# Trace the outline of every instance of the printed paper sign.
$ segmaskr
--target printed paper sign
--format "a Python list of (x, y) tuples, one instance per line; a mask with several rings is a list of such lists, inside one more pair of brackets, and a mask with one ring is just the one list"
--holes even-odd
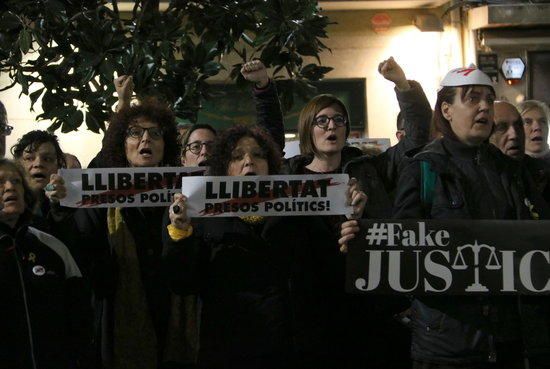
[(381, 153), (384, 152), (391, 147), (391, 143), (389, 138), (369, 138), (363, 137), (365, 138), (350, 138), (346, 141), (349, 145), (361, 148), (362, 146), (374, 148), (378, 149)]
[(360, 226), (360, 232), (350, 244), (347, 259), (346, 281), (347, 291), (354, 293), (409, 294), (416, 295), (471, 295), (550, 294), (550, 252), (548, 246), (548, 231), (550, 221), (450, 220), (372, 220), (362, 219)]
[(352, 214), (351, 206), (346, 205), (346, 193), (349, 176), (345, 174), (328, 174), (326, 175), (287, 175), (265, 176), (222, 176), (188, 177), (182, 178), (182, 193), (188, 197), (188, 215), (192, 217), (219, 217), (251, 215), (274, 216), (319, 215), (337, 215)]
[(67, 197), (61, 200), (61, 206), (81, 208), (104, 207), (154, 207), (167, 206), (172, 203), (174, 193), (180, 192), (180, 186), (182, 178), (188, 176), (201, 176), (206, 171), (207, 167), (156, 167), (154, 168), (118, 168), (84, 169), (62, 169), (58, 172), (64, 178), (67, 189)]

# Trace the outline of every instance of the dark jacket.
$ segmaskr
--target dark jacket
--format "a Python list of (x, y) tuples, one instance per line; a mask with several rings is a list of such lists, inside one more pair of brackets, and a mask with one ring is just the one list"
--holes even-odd
[(253, 99), (255, 104), (257, 117), (256, 123), (270, 134), (274, 142), (278, 145), (281, 152), (284, 150), (285, 142), (284, 132), (283, 117), (278, 96), (276, 85), (270, 80), (269, 85), (262, 89), (256, 88), (253, 89)]
[(21, 223), (14, 230), (0, 222), (0, 292), (2, 296), (0, 307), (2, 314), (0, 321), (0, 368), (21, 369), (38, 368), (53, 369), (76, 368), (90, 336), (90, 325), (91, 317), (80, 271), (67, 248), (57, 238)]
[[(281, 259), (280, 249), (286, 245), (272, 241), (272, 234), (277, 230), (273, 226), (279, 219), (267, 218), (264, 224), (250, 225), (237, 218), (215, 218), (211, 219), (200, 219), (194, 223), (193, 235), (176, 243), (165, 233), (164, 270), (173, 292), (181, 295), (198, 294), (202, 301), (199, 366), (208, 368), (235, 367), (258, 368), (279, 368), (288, 367), (290, 350), (289, 317), (286, 282), (280, 269), (286, 264)], [(287, 241), (292, 237), (287, 233)]]
[[(483, 144), (479, 147), (470, 147), (453, 140), (443, 138), (433, 142), (413, 158), (411, 163), (402, 172), (397, 189), (394, 218), (402, 219), (532, 219), (535, 211), (542, 219), (548, 215), (545, 203), (526, 179), (520, 163), (507, 157), (492, 145)], [(416, 360), (435, 363), (452, 364), (482, 364), (499, 357), (495, 348), (499, 342), (520, 342), (516, 349), (520, 352), (522, 344), (528, 356), (540, 356), (550, 351), (550, 338), (548, 334), (548, 303), (540, 304), (541, 299), (492, 296), (480, 297), (462, 297), (458, 300), (439, 296), (414, 299), (413, 306), (412, 358)], [(421, 199), (422, 184), (420, 161), (428, 162), (436, 177), (431, 204), (424, 203)], [(529, 201), (535, 206), (532, 212), (525, 205), (526, 194), (530, 194)], [(538, 326), (541, 331), (528, 333), (526, 327)]]
[(38, 199), (30, 225), (44, 232), (52, 235), (64, 243), (69, 249), (76, 262), (80, 265), (80, 260), (79, 249), (76, 244), (77, 242), (74, 232), (71, 232), (71, 224), (75, 222), (73, 216), (76, 209), (62, 206), (58, 203), (52, 203), (42, 190), (39, 190), (37, 196)]
[[(409, 81), (411, 88), (405, 91), (401, 91), (395, 88), (396, 96), (405, 120), (405, 126), (406, 136), (397, 144), (377, 156), (363, 156), (359, 149), (347, 146), (342, 149), (341, 171), (350, 175), (358, 180), (362, 190), (366, 193), (369, 199), (363, 216), (371, 218), (390, 218), (394, 193), (396, 186), (400, 167), (407, 151), (411, 150), (426, 144), (429, 139), (429, 129), (432, 112), (428, 101), (420, 84), (415, 81)], [(313, 159), (313, 155), (299, 155), (288, 160), (286, 164), (285, 172), (292, 174), (303, 173), (304, 169)]]
[[(101, 208), (94, 209), (79, 209), (75, 214), (75, 219), (79, 240), (78, 244), (82, 258), (82, 265), (83, 273), (90, 279), (94, 294), (95, 323), (94, 346), (101, 361), (109, 363), (113, 358), (113, 300), (115, 296), (118, 276), (117, 256), (111, 246), (108, 238), (107, 219), (107, 209)], [(150, 316), (157, 336), (157, 350), (160, 361), (163, 353), (170, 311), (170, 292), (162, 277), (161, 268), (162, 241), (161, 236), (162, 217), (165, 208), (122, 208), (122, 217), (134, 240), (140, 267), (141, 282), (144, 289)]]
[[(329, 367), (345, 366), (350, 368), (363, 367), (367, 362), (369, 366), (380, 368), (408, 368), (408, 332), (394, 320), (392, 316), (407, 308), (408, 299), (382, 296), (349, 296), (344, 291), (345, 273), (345, 257), (338, 249), (339, 226), (346, 217), (301, 217), (294, 220), (297, 227), (294, 233), (300, 241), (292, 254), (290, 277), (291, 285), (295, 287), (291, 292), (291, 301), (298, 324), (294, 326), (298, 351), (303, 353), (302, 357), (313, 357), (312, 361), (302, 360), (302, 366)], [(407, 134), (403, 140), (380, 155), (364, 157), (358, 148), (347, 146), (343, 147), (340, 171), (358, 179), (361, 187), (369, 197), (363, 217), (383, 218), (391, 216), (392, 200), (400, 165), (407, 151), (428, 142), (431, 109), (421, 86), (411, 80), (411, 89), (404, 91), (395, 90), (400, 106), (405, 118), (405, 129)], [(313, 159), (313, 155), (298, 155), (286, 161), (285, 173), (294, 174), (303, 174), (307, 172), (306, 167)]]
[(541, 193), (543, 197), (547, 204), (550, 204), (550, 160), (546, 160), (538, 158), (533, 158), (525, 154), (522, 160), (525, 167), (529, 173), (533, 180), (537, 191)]

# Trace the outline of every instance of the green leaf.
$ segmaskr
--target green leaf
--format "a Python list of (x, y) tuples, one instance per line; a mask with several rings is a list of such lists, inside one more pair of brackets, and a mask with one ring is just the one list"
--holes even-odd
[(221, 64), (218, 63), (213, 61), (210, 61), (205, 64), (202, 69), (202, 73), (209, 76), (213, 76), (217, 74), (219, 74), (218, 73), (222, 67)]
[(246, 33), (242, 33), (241, 36), (242, 38), (248, 45), (253, 46), (254, 46), (254, 42)]
[(16, 75), (16, 79), (17, 83), (21, 86), (22, 92), (23, 94), (28, 95), (28, 91), (29, 83), (27, 76), (23, 74), (24, 73), (20, 70), (19, 70)]
[(32, 41), (32, 37), (30, 32), (25, 28), (23, 28), (20, 33), (19, 36), (19, 46), (22, 53), (25, 54), (28, 52), (31, 47)]
[(75, 110), (69, 117), (68, 122), (69, 127), (71, 128), (70, 131), (75, 130), (82, 124), (83, 120), (83, 112), (79, 110)]
[(46, 88), (42, 88), (35, 91), (29, 95), (31, 102), (31, 111), (33, 111), (33, 107), (36, 102), (40, 96), (41, 96), (45, 89)]
[(0, 16), (0, 29), (4, 30), (5, 31), (9, 31), (13, 30), (22, 26), (22, 24), (20, 20), (16, 15), (11, 12), (7, 11), (9, 12), (6, 12)]
[(99, 133), (101, 129), (105, 130), (103, 125), (103, 129), (94, 115), (92, 111), (88, 111), (86, 115), (86, 125), (91, 132)]

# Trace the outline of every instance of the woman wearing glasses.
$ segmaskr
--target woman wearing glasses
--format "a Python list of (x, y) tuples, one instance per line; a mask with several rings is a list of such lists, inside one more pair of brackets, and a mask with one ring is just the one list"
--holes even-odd
[(199, 166), (205, 165), (211, 150), (214, 141), (216, 137), (216, 132), (214, 128), (207, 124), (195, 124), (187, 131), (182, 140), (181, 165), (186, 167)]
[[(339, 228), (345, 217), (319, 217), (308, 217), (307, 224), (316, 231), (309, 236), (309, 241), (295, 251), (295, 266), (293, 270), (293, 301), (300, 301), (301, 305), (294, 314), (299, 322), (298, 347), (303, 367), (347, 367), (408, 368), (408, 332), (393, 320), (393, 315), (406, 309), (407, 301), (377, 296), (366, 298), (346, 295), (344, 290), (345, 268), (345, 258), (338, 248)], [(386, 79), (395, 83), (395, 92), (405, 119), (406, 136), (395, 146), (377, 156), (363, 156), (359, 149), (345, 145), (350, 132), (349, 112), (342, 101), (331, 95), (320, 95), (309, 101), (300, 113), (298, 129), (300, 140), (301, 155), (291, 158), (287, 163), (290, 174), (347, 173), (369, 199), (362, 214), (354, 214), (354, 218), (368, 217), (387, 218), (391, 217), (391, 204), (390, 195), (396, 187), (397, 169), (406, 151), (427, 142), (431, 112), (429, 104), (419, 84), (408, 80), (400, 66), (391, 58), (380, 64), (379, 71)]]
[[(161, 230), (164, 208), (135, 208), (79, 209), (75, 215), (80, 247), (84, 256), (83, 270), (90, 277), (94, 290), (97, 334), (94, 341), (101, 355), (102, 364), (110, 368), (162, 368), (167, 360), (164, 355), (166, 351), (171, 301), (170, 292), (161, 277), (160, 260), (162, 251)], [(124, 107), (114, 114), (105, 138), (103, 149), (106, 167), (140, 167), (177, 166), (179, 155), (175, 118), (171, 110), (163, 104), (153, 99), (143, 101), (138, 105)]]

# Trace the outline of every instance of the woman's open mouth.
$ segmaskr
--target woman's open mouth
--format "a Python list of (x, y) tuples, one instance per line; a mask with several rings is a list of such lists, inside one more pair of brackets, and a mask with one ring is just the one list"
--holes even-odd
[(476, 118), (475, 123), (486, 125), (485, 124), (489, 123), (489, 119), (485, 118), (479, 118), (481, 119), (477, 119)]
[(41, 182), (45, 181), (47, 179), (45, 174), (41, 173), (33, 173), (35, 174), (31, 174), (31, 177), (34, 181)]
[(332, 134), (328, 136), (327, 139), (330, 142), (335, 142), (337, 141), (337, 137), (336, 134)]
[(152, 155), (152, 150), (149, 148), (144, 148), (139, 151), (139, 153), (140, 155), (146, 158), (150, 158)]
[(16, 202), (18, 199), (19, 198), (15, 195), (9, 195), (3, 198), (3, 200), (4, 206), (12, 202)]

